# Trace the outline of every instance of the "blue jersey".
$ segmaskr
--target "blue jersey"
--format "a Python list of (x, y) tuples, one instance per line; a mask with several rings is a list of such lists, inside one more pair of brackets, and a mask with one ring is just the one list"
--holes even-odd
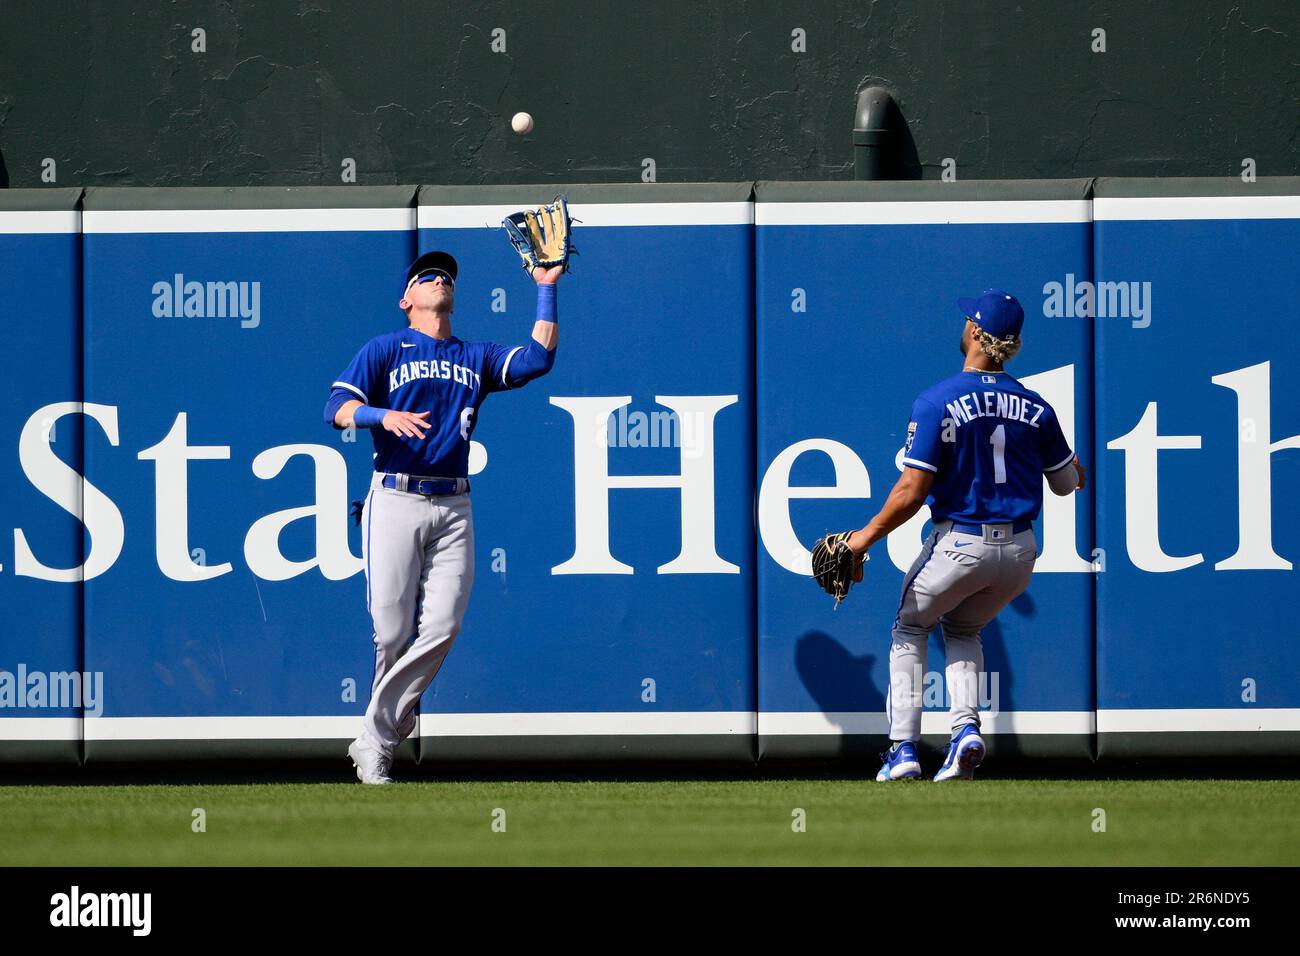
[(975, 524), (1035, 520), (1042, 508), (1043, 474), (1068, 466), (1075, 458), (1050, 404), (1007, 373), (965, 372), (938, 383), (920, 394), (914, 403), (902, 460), (906, 465), (932, 472), (935, 476), (928, 501), (933, 519)]
[(368, 341), (333, 383), (331, 399), (344, 394), (374, 407), (411, 412), (430, 411), (424, 440), (396, 435), (380, 427), (371, 428), (376, 450), (376, 471), (451, 478), (467, 477), (469, 446), (480, 405), (489, 393), (510, 388), (509, 363), (523, 347), (508, 347), (486, 342), (465, 342), (454, 336), (441, 340), (409, 327)]

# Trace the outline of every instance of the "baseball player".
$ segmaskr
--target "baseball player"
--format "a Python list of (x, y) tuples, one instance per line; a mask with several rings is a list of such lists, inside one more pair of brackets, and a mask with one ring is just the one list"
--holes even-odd
[(451, 322), (458, 271), (456, 260), (447, 252), (429, 252), (410, 266), (399, 307), (407, 314), (408, 328), (370, 339), (334, 382), (324, 412), (325, 421), (337, 428), (370, 428), (375, 447), (375, 469), (367, 497), (353, 506), (361, 527), (368, 607), (373, 623), (375, 670), (363, 730), (347, 749), (362, 784), (387, 784), (394, 750), (415, 729), (417, 703), (441, 666), (460, 629), (474, 577), (474, 544), (468, 468), (469, 447), (481, 404), (489, 393), (520, 387), (552, 369), (558, 337), (556, 291), (563, 266), (531, 270), (538, 289), (536, 323), (527, 346), (504, 347), (490, 342), (466, 342), (453, 335)]
[(876, 778), (879, 782), (921, 777), (916, 745), (921, 735), (922, 694), (929, 632), (939, 624), (945, 641), (952, 738), (945, 761), (933, 780), (970, 779), (986, 755), (980, 733), (978, 682), (983, 669), (981, 631), (1001, 609), (1028, 587), (1038, 550), (1031, 524), (1041, 511), (1043, 476), (1054, 493), (1064, 496), (1084, 487), (1084, 468), (1064, 437), (1054, 410), (1044, 399), (1009, 375), (1002, 366), (1020, 350), (1024, 312), (1014, 296), (991, 288), (976, 299), (958, 299), (965, 320), (960, 346), (965, 363), (961, 372), (922, 392), (914, 403), (902, 456), (903, 472), (879, 513), (863, 528), (848, 536), (847, 545), (858, 558), (857, 580), (868, 548), (913, 517), (923, 503), (929, 504), (934, 527), (905, 579), (893, 629), (887, 709), (891, 747)]

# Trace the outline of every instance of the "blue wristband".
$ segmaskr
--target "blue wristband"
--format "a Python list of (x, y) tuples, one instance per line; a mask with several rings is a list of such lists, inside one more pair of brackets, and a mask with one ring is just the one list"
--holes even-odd
[(382, 426), (383, 420), (389, 409), (377, 408), (367, 405), (363, 405), (354, 411), (353, 420), (355, 427), (370, 428)]
[(557, 286), (553, 284), (537, 284), (537, 310), (536, 317), (537, 321), (552, 322), (557, 322)]

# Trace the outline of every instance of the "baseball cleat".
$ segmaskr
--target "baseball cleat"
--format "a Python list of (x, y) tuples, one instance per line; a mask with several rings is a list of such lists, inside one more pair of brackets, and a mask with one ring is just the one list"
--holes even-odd
[(894, 744), (889, 751), (880, 755), (884, 762), (876, 777), (876, 782), (885, 782), (909, 779), (918, 779), (921, 775), (921, 769), (914, 745), (911, 741), (903, 741)]
[(359, 781), (365, 784), (389, 784), (393, 782), (388, 775), (392, 759), (359, 737), (348, 746), (348, 754), (354, 764)]
[(945, 762), (933, 778), (936, 783), (952, 779), (973, 779), (975, 769), (981, 764), (986, 752), (986, 746), (975, 724), (967, 724), (952, 738)]

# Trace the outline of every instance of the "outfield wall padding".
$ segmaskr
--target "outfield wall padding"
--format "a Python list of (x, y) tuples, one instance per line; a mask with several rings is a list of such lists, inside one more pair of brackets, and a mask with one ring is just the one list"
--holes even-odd
[(422, 187), (419, 198), (419, 249), (452, 249), (461, 265), (455, 320), (460, 334), (507, 344), (526, 342), (535, 313), (535, 288), (499, 229), (504, 215), (556, 193), (565, 193), (581, 223), (574, 227), (578, 254), (559, 288), (560, 339), (555, 367), (546, 377), (485, 402), (475, 434), (482, 470), (471, 464), (478, 559), (475, 592), (458, 645), (422, 702), (420, 759), (659, 758), (753, 761), (755, 696), (753, 533), (751, 514), (754, 432), (752, 185), (743, 183), (651, 186)]
[[(1300, 437), (1300, 340), (1295, 331), (1296, 279), (1300, 272), (1300, 178), (1263, 180), (1098, 180), (1094, 204), (1097, 311), (1097, 469), (1098, 541), (1105, 555), (1105, 571), (1097, 576), (1098, 743), (1102, 758), (1163, 755), (1255, 756), (1300, 754), (1300, 660), (1294, 623), (1300, 598)], [(1143, 314), (1119, 308), (1124, 290), (1147, 300)]]
[(306, 754), (342, 753), (368, 700), (373, 663), (358, 531), (348, 517), (348, 501), (363, 496), (372, 466), (369, 436), (331, 430), (321, 415), (332, 382), (365, 340), (406, 322), (396, 305), (415, 246), (413, 187), (287, 189), (270, 188), (161, 190), (89, 189), (84, 199), (85, 395), (100, 411), (88, 416), (85, 444), (86, 479), (111, 501), (123, 531), (91, 529), (91, 543), (111, 566), (86, 582), (86, 668), (104, 673), (107, 702), (101, 717), (85, 722), (87, 761), (186, 754), (220, 757), (257, 756), (270, 740), (294, 740)]
[[(868, 762), (887, 745), (890, 634), (904, 579), (929, 531), (928, 508), (874, 549), (862, 582), (838, 608), (808, 581), (808, 546), (825, 531), (860, 527), (880, 507), (897, 478), (913, 400), (921, 390), (962, 370), (957, 347), (964, 321), (955, 299), (994, 286), (1017, 290), (1027, 314), (1025, 347), (1011, 371), (1055, 405), (1067, 435), (1083, 461), (1092, 461), (1092, 338), (1087, 320), (1044, 317), (1040, 289), (1050, 282), (1089, 274), (1091, 251), (1089, 182), (1079, 180), (1044, 183), (759, 183), (756, 198), (759, 473), (759, 734), (762, 757), (864, 755)], [(1084, 495), (1061, 500), (1048, 493), (1043, 517), (1036, 524), (1041, 553), (1033, 586), (984, 630), (983, 724), (992, 751), (1038, 756), (1092, 756), (1093, 646), (1092, 500)], [(922, 729), (927, 741), (940, 750), (949, 738), (942, 639), (937, 628), (930, 642)]]
[[(479, 762), (843, 760), (868, 772), (884, 742), (889, 633), (905, 569), (920, 546), (924, 514), (874, 550), (865, 581), (838, 610), (807, 579), (807, 547), (824, 531), (862, 525), (890, 490), (914, 395), (957, 369), (958, 297), (995, 284), (1017, 292), (1027, 312), (1026, 344), (1011, 371), (1053, 402), (1090, 474), (1087, 492), (1049, 503), (1036, 529), (1043, 554), (1032, 587), (987, 629), (984, 723), (993, 755), (1122, 759), (1188, 754), (1300, 755), (1300, 672), (1289, 622), (1296, 604), (1300, 426), (1290, 285), (1300, 269), (1300, 179), (820, 183), (33, 190), (0, 191), (0, 275), (7, 282), (9, 433), (0, 461), (7, 520), (0, 558), (0, 762), (341, 759), (368, 700), (373, 658), (358, 530), (346, 514), (373, 471), (370, 437), (331, 430), (320, 417), (331, 382), (365, 340), (405, 324), (397, 305), (406, 267), (419, 251), (447, 247), (459, 260), (456, 334), (521, 345), (532, 330), (535, 291), (498, 226), (505, 213), (568, 193), (579, 254), (560, 288), (561, 339), (553, 373), (485, 403), (471, 458), (478, 576), (463, 633), (421, 706), (420, 731), (398, 755), (431, 768)], [(931, 747), (946, 739), (942, 640), (933, 638), (924, 732)], [(73, 674), (92, 692), (70, 696)]]
[(0, 367), (6, 398), (0, 472), (4, 529), (0, 571), (0, 762), (74, 762), (80, 759), (83, 707), (100, 708), (103, 687), (82, 686), (82, 551), (81, 423), (77, 411), (82, 398), (81, 365), (82, 243), (78, 189), (0, 190), (0, 317), (7, 334)]

